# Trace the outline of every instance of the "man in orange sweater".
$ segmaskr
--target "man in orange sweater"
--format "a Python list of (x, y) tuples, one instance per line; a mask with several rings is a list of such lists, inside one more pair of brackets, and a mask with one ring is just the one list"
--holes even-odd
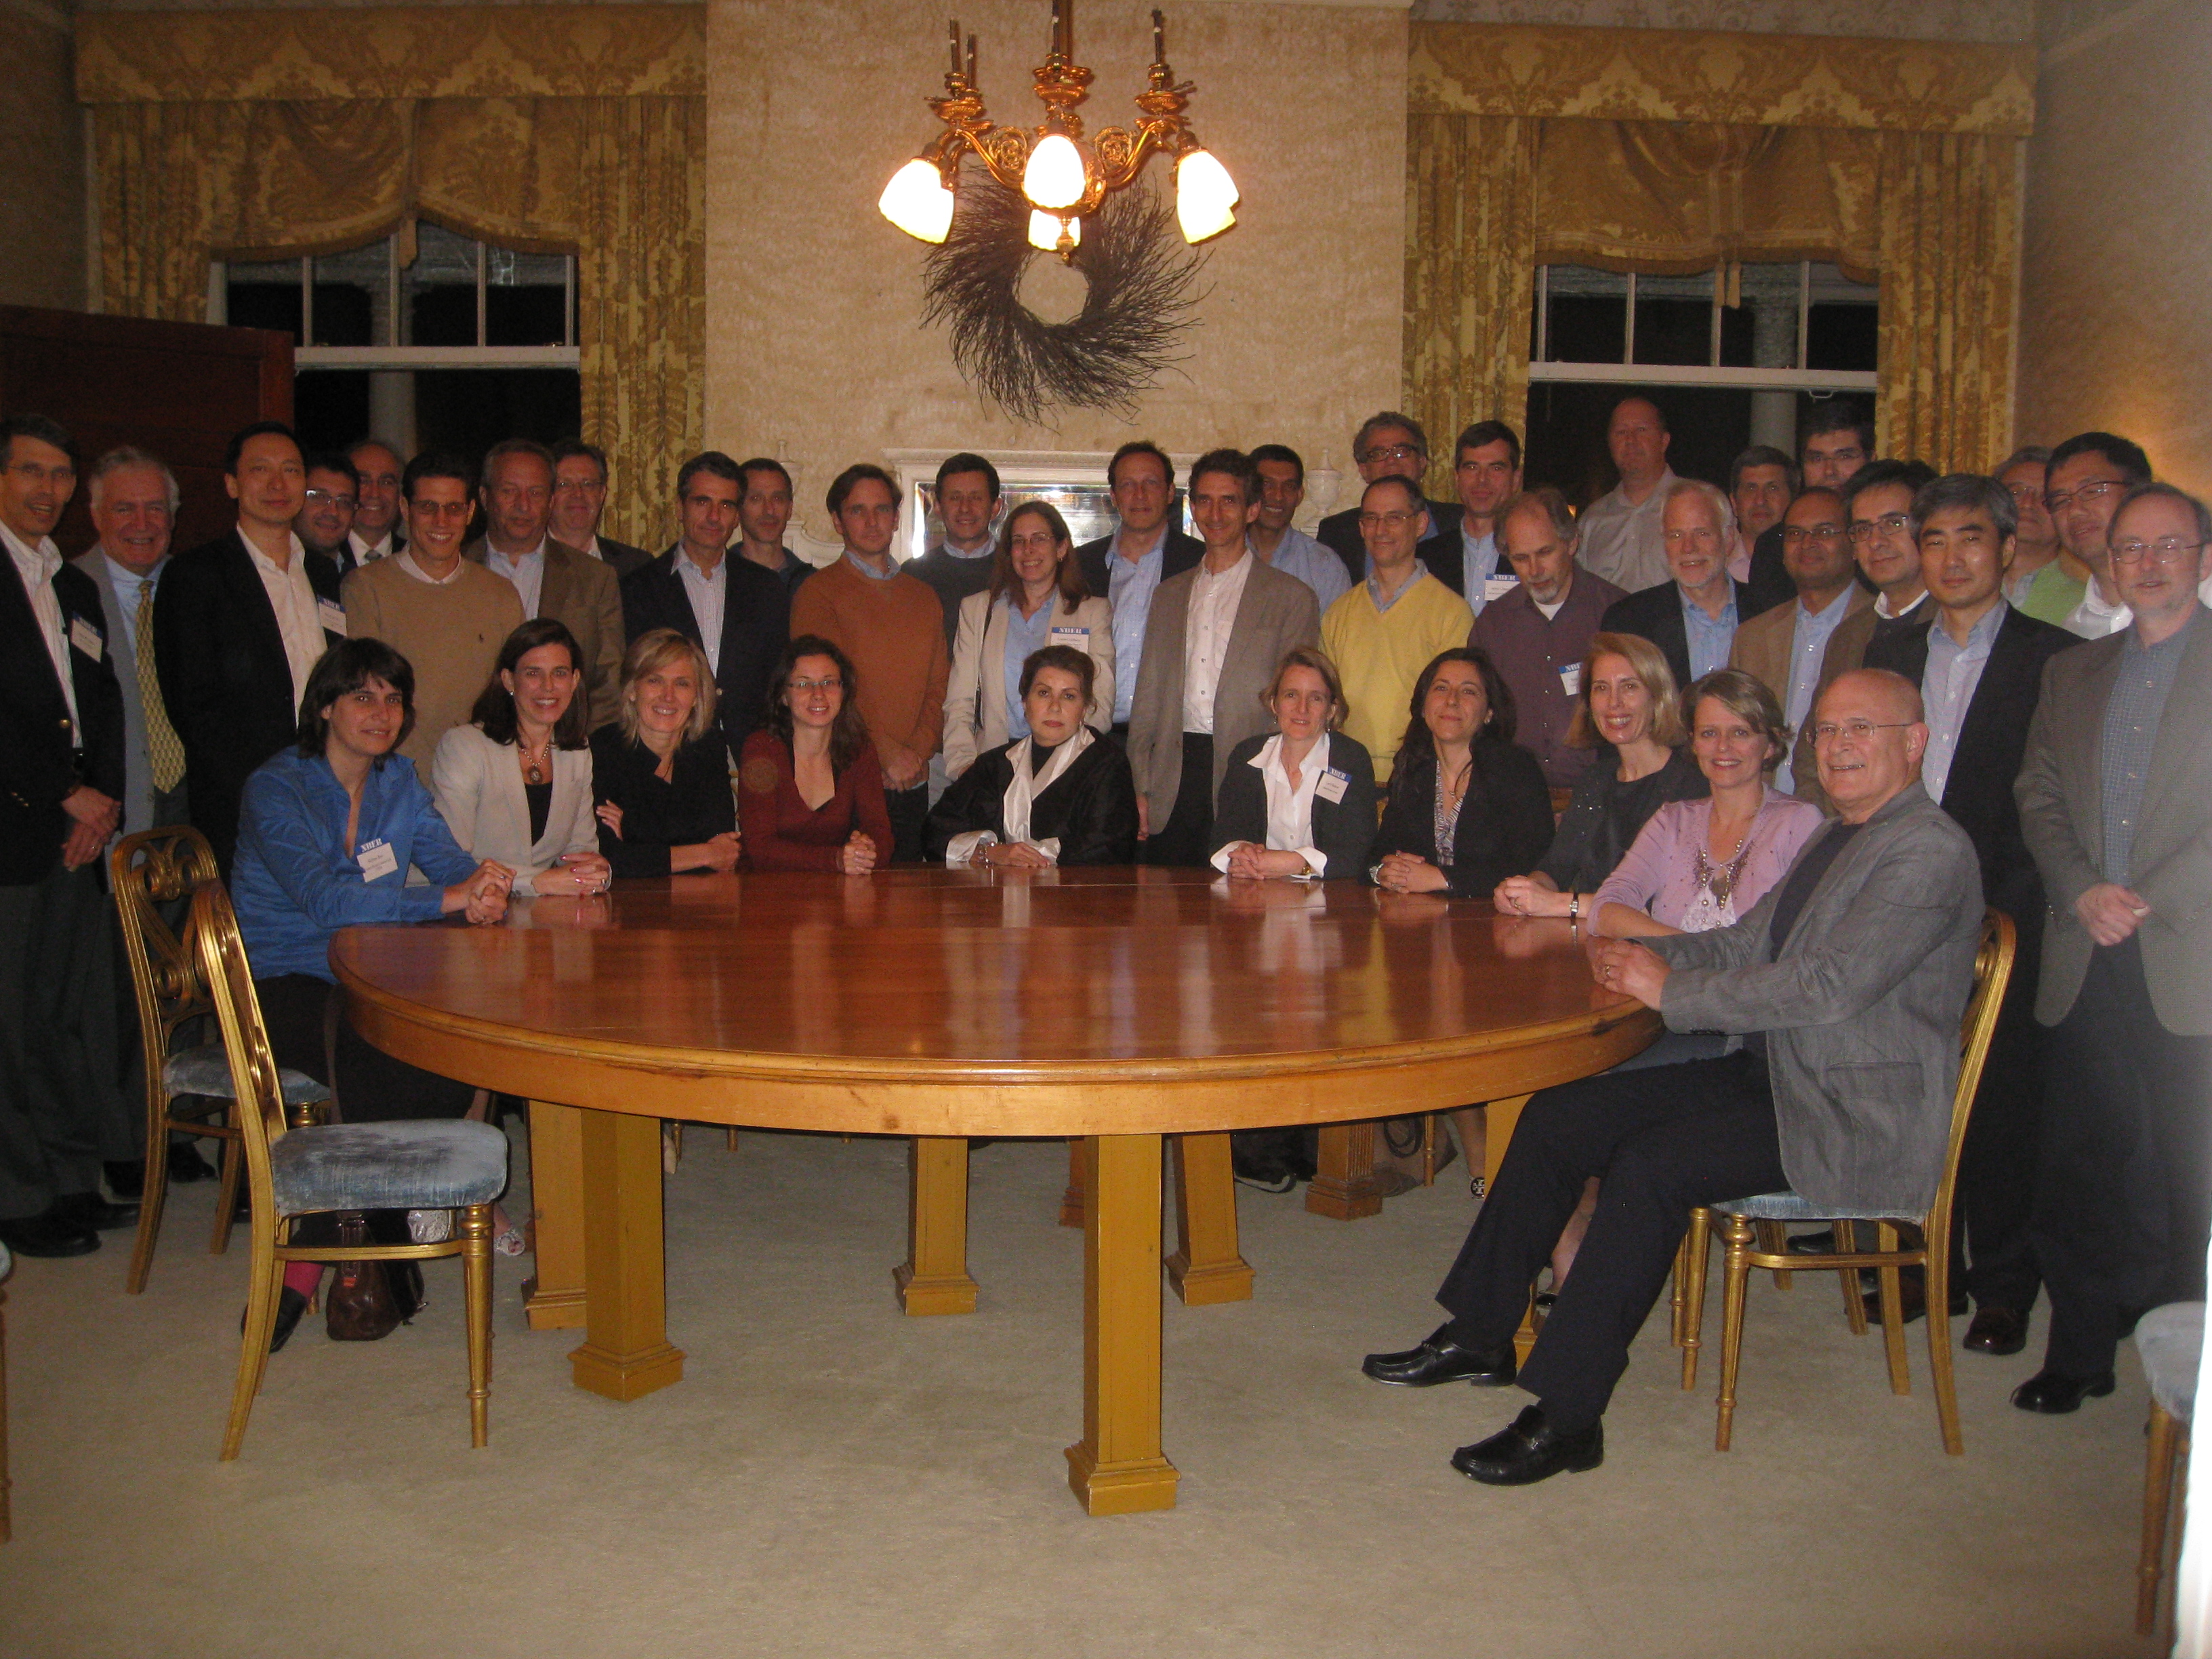
[(827, 505), (844, 541), (842, 556), (807, 580), (792, 597), (791, 635), (817, 634), (839, 645), (854, 664), (859, 683), (855, 699), (881, 763), (897, 862), (919, 862), (928, 805), (927, 775), (930, 758), (939, 748), (949, 666), (941, 602), (931, 586), (901, 569), (890, 550), (897, 530), (899, 492), (890, 475), (873, 465), (856, 464), (839, 474), (828, 490)]

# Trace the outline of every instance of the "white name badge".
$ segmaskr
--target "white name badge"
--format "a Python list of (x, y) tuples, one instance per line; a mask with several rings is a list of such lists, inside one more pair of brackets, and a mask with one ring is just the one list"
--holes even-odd
[(1091, 631), (1086, 626), (1055, 625), (1049, 629), (1049, 642), (1057, 645), (1066, 645), (1079, 649), (1087, 649)]
[(102, 658), (104, 643), (99, 632), (81, 616), (71, 619), (70, 632), (70, 644), (79, 652), (96, 663)]
[(364, 883), (371, 883), (396, 872), (398, 866), (396, 854), (387, 840), (377, 839), (363, 845), (358, 849), (357, 859)]
[(1518, 578), (1511, 574), (1493, 574), (1485, 579), (1483, 597), (1486, 605), (1498, 600), (1519, 586)]
[(1570, 698), (1579, 695), (1581, 688), (1582, 664), (1577, 662), (1561, 666), (1558, 671), (1564, 691)]
[(318, 610), (320, 624), (325, 630), (345, 638), (348, 634), (346, 616), (341, 605), (325, 599), (318, 599)]
[(1330, 768), (1326, 769), (1316, 784), (1316, 797), (1333, 804), (1341, 803), (1349, 782), (1348, 775), (1337, 769)]

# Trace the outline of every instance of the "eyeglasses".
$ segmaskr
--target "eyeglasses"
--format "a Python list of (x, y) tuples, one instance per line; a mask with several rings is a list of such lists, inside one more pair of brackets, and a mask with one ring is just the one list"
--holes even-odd
[(1419, 456), (1422, 453), (1412, 444), (1401, 443), (1393, 445), (1371, 447), (1357, 459), (1360, 463), (1371, 465), (1381, 462), (1402, 460)]
[(843, 683), (840, 677), (829, 677), (818, 679), (795, 678), (787, 682), (787, 690), (804, 695), (817, 690), (842, 690)]
[(1914, 722), (1872, 722), (1859, 718), (1839, 722), (1819, 722), (1809, 727), (1811, 738), (1816, 745), (1834, 741), (1839, 735), (1847, 736), (1857, 742), (1863, 742), (1870, 738), (1875, 731), (1885, 729), (1902, 729)]
[(605, 483), (597, 480), (573, 479), (557, 480), (552, 487), (554, 494), (603, 492), (607, 488)]
[(2039, 486), (2024, 483), (2006, 486), (2008, 492), (2017, 504), (2043, 503), (2045, 500), (2044, 492)]
[(1855, 544), (1863, 544), (1872, 540), (1878, 532), (1886, 537), (1895, 537), (1905, 533), (1910, 526), (1910, 515), (1904, 513), (1892, 513), (1870, 520), (1856, 520), (1850, 525), (1848, 532), (1850, 539)]
[(1413, 512), (1403, 510), (1394, 510), (1379, 514), (1363, 512), (1357, 518), (1357, 526), (1363, 532), (1387, 526), (1393, 531), (1401, 528), (1421, 515)]
[(305, 499), (309, 502), (334, 506), (348, 511), (355, 510), (358, 504), (356, 496), (310, 488), (305, 491)]
[(1844, 527), (1831, 523), (1824, 523), (1808, 527), (1791, 525), (1784, 528), (1781, 538), (1785, 544), (1795, 544), (1808, 539), (1832, 541), (1847, 535)]
[(1662, 541), (1669, 544), (1679, 545), (1686, 541), (1699, 545), (1710, 545), (1718, 543), (1719, 535), (1717, 530), (1705, 526), (1695, 526), (1688, 529), (1672, 528), (1663, 531)]
[(2062, 512), (2077, 501), (2085, 504), (2093, 503), (2126, 487), (2124, 481), (2113, 479), (2087, 481), (2069, 491), (2054, 491), (2046, 493), (2044, 503), (2051, 512)]
[(2202, 551), (2205, 543), (2187, 543), (2179, 538), (2165, 538), (2154, 543), (2148, 543), (2139, 538), (2131, 538), (2111, 544), (2111, 557), (2115, 565), (2154, 562), (2164, 565), (2177, 565)]

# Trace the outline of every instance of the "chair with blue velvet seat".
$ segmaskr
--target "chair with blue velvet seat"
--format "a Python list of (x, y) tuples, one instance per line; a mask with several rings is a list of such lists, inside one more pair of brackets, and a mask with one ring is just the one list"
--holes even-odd
[[(507, 1144), (490, 1125), (467, 1120), (426, 1120), (290, 1127), (234, 914), (221, 884), (210, 884), (194, 894), (191, 917), (208, 989), (228, 1057), (252, 1210), (250, 1284), (239, 1372), (221, 1456), (236, 1457), (264, 1370), (287, 1262), (420, 1260), (459, 1255), (463, 1261), (472, 1445), (487, 1444), (491, 1304), (491, 1205), (507, 1182)], [(311, 1213), (370, 1209), (458, 1210), (460, 1221), (453, 1238), (423, 1244), (301, 1247), (289, 1243), (293, 1220)]]
[(2136, 1629), (2139, 1634), (2151, 1634), (2156, 1624), (2160, 1585), (2163, 1575), (2175, 1474), (2187, 1467), (2193, 1408), (2203, 1353), (2206, 1304), (2194, 1302), (2169, 1304), (2150, 1310), (2139, 1320), (2133, 1334), (2151, 1394)]
[[(198, 890), (219, 879), (217, 866), (207, 840), (194, 829), (173, 825), (125, 836), (110, 853), (111, 886), (129, 960), (140, 1028), (147, 1118), (144, 1182), (136, 1242), (126, 1278), (126, 1292), (143, 1292), (157, 1243), (166, 1196), (169, 1138), (175, 1131), (216, 1139), (222, 1144), (220, 1184), (210, 1247), (212, 1255), (226, 1253), (241, 1174), (238, 1129), (230, 1119), (234, 1087), (228, 1060), (220, 1042), (208, 1041), (213, 1012), (203, 979), (188, 908)], [(302, 1073), (279, 1072), (285, 1103), (293, 1108), (329, 1101), (331, 1090)]]
[[(1683, 1261), (1689, 1271), (1682, 1315), (1685, 1389), (1693, 1386), (1711, 1231), (1717, 1216), (1725, 1242), (1723, 1352), (1716, 1448), (1729, 1449), (1748, 1278), (1752, 1269), (1835, 1271), (1842, 1275), (1855, 1334), (1866, 1328), (1855, 1280), (1864, 1268), (1877, 1271), (1885, 1346), (1893, 1393), (1910, 1394), (1900, 1296), (1900, 1269), (1917, 1266), (1924, 1269), (1927, 1331), (1941, 1435), (1947, 1453), (1962, 1454), (1948, 1333), (1948, 1239), (1958, 1163), (1975, 1095), (2014, 961), (2016, 935), (2010, 918), (1993, 909), (1986, 913), (1961, 1027), (1961, 1057), (1945, 1156), (1933, 1201), (1924, 1214), (1834, 1214), (1789, 1191), (1747, 1197), (1692, 1211)], [(1803, 1255), (1756, 1237), (1763, 1224), (1833, 1224), (1837, 1240), (1856, 1244), (1857, 1223), (1874, 1227), (1876, 1248)], [(1917, 1225), (1917, 1239), (1907, 1243), (1900, 1224)]]

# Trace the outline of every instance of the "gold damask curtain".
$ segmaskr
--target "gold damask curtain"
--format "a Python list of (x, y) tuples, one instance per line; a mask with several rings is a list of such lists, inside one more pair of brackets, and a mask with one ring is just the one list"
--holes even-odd
[(1533, 267), (1562, 262), (1650, 272), (1685, 272), (1764, 260), (1833, 259), (1863, 280), (1879, 273), (1882, 309), (1877, 420), (1885, 452), (1917, 455), (1941, 468), (1990, 465), (2009, 447), (2021, 143), (2033, 122), (2033, 56), (2025, 48), (1686, 33), (1415, 23), (1412, 33), (1405, 373), (1411, 409), (1442, 444), (1468, 421), (1494, 417), (1519, 422), (1526, 409)]
[(105, 305), (112, 312), (179, 320), (204, 320), (210, 259), (286, 258), (356, 246), (422, 216), (502, 246), (577, 253), (583, 429), (610, 452), (614, 486), (607, 533), (654, 545), (664, 533), (675, 467), (702, 441), (704, 337), (703, 9), (694, 5), (364, 9), (334, 31), (325, 12), (94, 13), (78, 20), (78, 95), (93, 106)]

